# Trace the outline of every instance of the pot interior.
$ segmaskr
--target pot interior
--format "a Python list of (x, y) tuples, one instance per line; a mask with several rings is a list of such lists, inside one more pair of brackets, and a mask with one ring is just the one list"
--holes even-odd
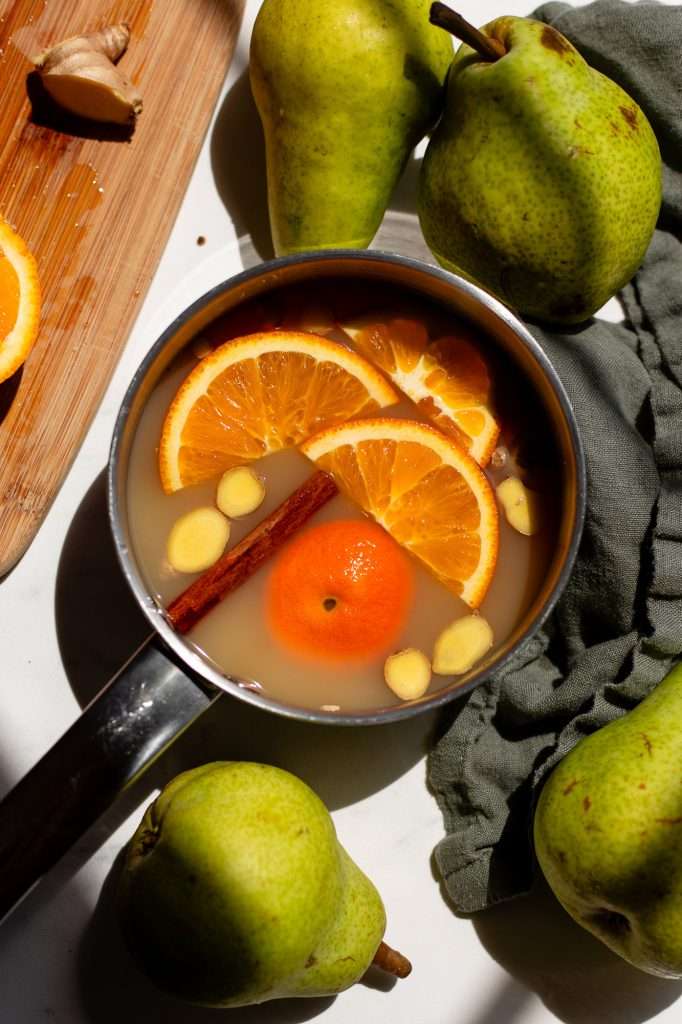
[[(194, 674), (242, 699), (284, 715), (336, 724), (368, 724), (391, 721), (439, 705), (473, 688), (506, 662), (527, 638), (536, 632), (551, 610), (568, 578), (579, 540), (584, 512), (584, 471), (580, 441), (572, 411), (556, 374), (532, 336), (504, 306), (471, 284), (445, 272), (408, 259), (372, 252), (330, 252), (275, 261), (244, 273), (215, 288), (174, 321), (150, 351), (130, 385), (117, 422), (109, 469), (110, 516), (119, 555), (125, 575), (150, 622)], [(406, 296), (433, 303), (475, 328), (490, 347), (491, 356), (503, 368), (503, 388), (509, 371), (509, 387), (527, 389), (538, 410), (537, 443), (552, 454), (554, 516), (551, 543), (541, 579), (534, 581), (534, 592), (503, 643), (496, 647), (471, 670), (415, 701), (399, 703), (377, 700), (362, 708), (331, 710), (326, 706), (307, 704), (265, 691), (250, 678), (222, 668), (191, 639), (180, 638), (169, 624), (157, 589), (151, 584), (138, 555), (131, 523), (129, 483), (136, 436), (157, 387), (188, 346), (219, 317), (292, 288), (303, 288), (313, 296), (334, 281), (339, 288), (359, 282), (378, 290), (386, 284)]]

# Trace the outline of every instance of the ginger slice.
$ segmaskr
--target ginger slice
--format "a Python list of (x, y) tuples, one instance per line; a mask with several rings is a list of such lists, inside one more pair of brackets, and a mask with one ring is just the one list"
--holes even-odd
[(541, 529), (542, 521), (540, 498), (538, 494), (528, 489), (518, 477), (509, 477), (498, 485), (495, 492), (504, 512), (509, 525), (523, 535), (532, 536)]
[(431, 666), (429, 660), (421, 650), (414, 648), (408, 648), (392, 655), (387, 658), (384, 665), (384, 678), (389, 688), (402, 700), (413, 700), (422, 696), (427, 690), (431, 680)]
[(172, 568), (179, 572), (186, 573), (200, 572), (210, 567), (222, 554), (229, 539), (230, 531), (229, 521), (216, 509), (211, 507), (200, 507), (189, 512), (179, 518), (172, 527), (167, 544), (167, 558)]
[(225, 515), (231, 518), (238, 518), (249, 514), (256, 510), (262, 503), (265, 497), (265, 487), (262, 480), (250, 467), (241, 466), (227, 470), (221, 478), (217, 488), (216, 502), (218, 509)]
[(142, 109), (142, 99), (136, 88), (114, 64), (126, 50), (130, 37), (130, 30), (126, 23), (106, 27), (95, 33), (70, 38), (59, 43), (40, 54), (33, 59), (45, 89), (60, 106), (74, 114), (91, 120), (125, 125), (133, 122)]
[(435, 643), (432, 664), (434, 673), (445, 675), (459, 675), (468, 672), (487, 652), (493, 644), (493, 632), (487, 620), (479, 615), (467, 615), (452, 623), (441, 632)]

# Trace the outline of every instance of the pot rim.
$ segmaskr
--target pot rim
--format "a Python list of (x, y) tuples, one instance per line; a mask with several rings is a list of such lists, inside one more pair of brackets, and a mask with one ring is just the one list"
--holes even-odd
[[(545, 352), (523, 324), (508, 307), (476, 285), (448, 271), (413, 258), (378, 250), (337, 249), (303, 253), (267, 261), (234, 275), (210, 289), (192, 303), (170, 323), (147, 352), (131, 379), (118, 412), (113, 432), (107, 471), (107, 506), (118, 561), (137, 602), (154, 631), (190, 674), (202, 684), (207, 683), (253, 705), (289, 718), (323, 724), (344, 725), (365, 725), (395, 722), (439, 707), (469, 692), (506, 666), (528, 640), (537, 633), (553, 610), (567, 583), (574, 565), (584, 525), (586, 506), (586, 472), (583, 446), (574, 412), (565, 389)], [(125, 485), (121, 479), (120, 466), (125, 430), (134, 400), (159, 355), (183, 327), (214, 300), (260, 277), (273, 275), (293, 265), (328, 263), (332, 261), (375, 263), (404, 267), (450, 286), (482, 305), (515, 334), (529, 353), (553, 392), (564, 418), (575, 465), (575, 504), (572, 530), (561, 567), (551, 591), (523, 632), (510, 647), (502, 646), (499, 657), (472, 674), (465, 682), (445, 687), (416, 701), (369, 711), (352, 713), (326, 711), (290, 705), (247, 687), (244, 682), (225, 675), (189, 646), (169, 623), (163, 610), (149, 592), (130, 546), (123, 520), (125, 516)]]

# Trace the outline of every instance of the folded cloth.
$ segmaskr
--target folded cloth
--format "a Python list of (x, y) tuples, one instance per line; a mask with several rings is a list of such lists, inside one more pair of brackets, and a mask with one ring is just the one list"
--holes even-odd
[(593, 318), (580, 332), (562, 334), (530, 326), (560, 375), (575, 410), (585, 444), (588, 484), (585, 533), (571, 579), (548, 625), (519, 652), (511, 665), (471, 693), (455, 711), (455, 717), (429, 758), (429, 781), (442, 810), (447, 834), (436, 849), (436, 861), (456, 911), (472, 912), (527, 890), (535, 873), (531, 836), (532, 814), (540, 786), (550, 769), (584, 736), (629, 710), (660, 681), (682, 650), (682, 62), (682, 7), (600, 0), (582, 9), (551, 1), (533, 15), (555, 26), (570, 39), (591, 65), (619, 83), (643, 108), (657, 134), (665, 166), (663, 211), (643, 266), (621, 294), (627, 321), (616, 325)]

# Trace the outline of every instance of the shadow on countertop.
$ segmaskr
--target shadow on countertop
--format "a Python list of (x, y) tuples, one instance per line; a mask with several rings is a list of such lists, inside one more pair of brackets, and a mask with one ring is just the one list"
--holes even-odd
[(0, 424), (2, 424), (12, 407), (15, 398), (19, 389), (23, 372), (23, 364), (11, 376), (0, 383)]
[[(682, 983), (654, 977), (632, 967), (574, 922), (557, 901), (541, 875), (527, 896), (503, 903), (473, 916), (472, 921), (478, 937), (491, 956), (523, 986), (536, 992), (551, 1012), (566, 1024), (639, 1024), (654, 1017), (676, 1001), (682, 993)], [(498, 1011), (470, 1024), (496, 1024), (509, 1019), (498, 1006)]]
[[(234, 224), (238, 236), (250, 236), (255, 249), (262, 260), (273, 259), (274, 253), (268, 218), (265, 143), (259, 115), (252, 95), (247, 67), (224, 98), (215, 120), (210, 141), (211, 167), (217, 191)], [(401, 177), (394, 190), (388, 209), (398, 213), (416, 215), (418, 183), (422, 159), (411, 154)]]
[(233, 222), (237, 236), (249, 235), (261, 259), (268, 260), (274, 256), (268, 216), (265, 147), (260, 118), (252, 95), (247, 68), (236, 81), (224, 98), (216, 116), (210, 140), (210, 155), (212, 171), (217, 191)]

